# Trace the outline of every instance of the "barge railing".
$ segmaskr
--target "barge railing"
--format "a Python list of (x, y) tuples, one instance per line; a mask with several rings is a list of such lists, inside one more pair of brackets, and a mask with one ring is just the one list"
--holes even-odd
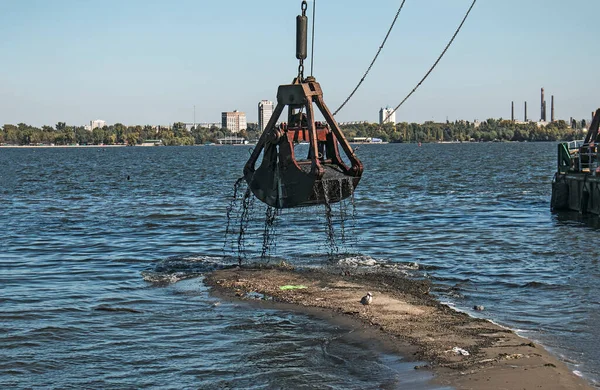
[(555, 211), (562, 210), (573, 210), (585, 214), (589, 212), (600, 216), (600, 150), (598, 146), (600, 142), (600, 108), (595, 113), (592, 121), (584, 140), (565, 142), (558, 144), (558, 168), (553, 180), (552, 189), (551, 209)]

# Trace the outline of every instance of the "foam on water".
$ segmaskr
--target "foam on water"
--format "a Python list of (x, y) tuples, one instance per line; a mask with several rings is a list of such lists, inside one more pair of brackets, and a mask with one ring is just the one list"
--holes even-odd
[(196, 277), (205, 273), (213, 271), (224, 267), (226, 258), (221, 257), (203, 256), (187, 256), (185, 257), (171, 257), (160, 261), (150, 270), (142, 271), (141, 274), (145, 281), (156, 284), (171, 284), (186, 279)]

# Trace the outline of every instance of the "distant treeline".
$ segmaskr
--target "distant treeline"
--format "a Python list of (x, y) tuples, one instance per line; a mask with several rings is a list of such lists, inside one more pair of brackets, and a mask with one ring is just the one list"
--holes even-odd
[(340, 126), (347, 139), (355, 137), (365, 137), (378, 138), (388, 142), (423, 142), (482, 141), (486, 142), (493, 141), (564, 141), (583, 138), (582, 128), (574, 129), (567, 125), (565, 121), (561, 120), (539, 127), (535, 122), (523, 123), (518, 123), (507, 120), (487, 119), (489, 120), (477, 123), (465, 121), (445, 122), (447, 123), (426, 122), (422, 124), (412, 123), (398, 123), (394, 125), (390, 123), (382, 125), (365, 123)]
[[(0, 130), (0, 144), (17, 145), (138, 145), (147, 140), (161, 140), (164, 145), (198, 145), (217, 142), (217, 139), (232, 136), (244, 137), (250, 140), (256, 140), (260, 134), (255, 127), (235, 134), (226, 129), (214, 127), (210, 128), (198, 127), (188, 130), (184, 123), (179, 122), (170, 127), (157, 127), (148, 125), (126, 126), (119, 123), (90, 131), (83, 127), (69, 126), (60, 121), (55, 127), (48, 126), (36, 127), (21, 123), (17, 125), (5, 124)], [(511, 141), (549, 141), (570, 140), (583, 138), (582, 128), (574, 129), (568, 126), (566, 122), (561, 120), (538, 127), (536, 123), (517, 123), (507, 120), (488, 119), (487, 121), (476, 123), (465, 121), (459, 121), (442, 123), (428, 122), (421, 124), (404, 122), (394, 125), (390, 123), (383, 125), (365, 123), (340, 126), (347, 139), (358, 137), (379, 138), (386, 142)]]
[(45, 126), (39, 128), (22, 123), (15, 125), (5, 124), (0, 132), (0, 144), (19, 145), (76, 145), (138, 145), (147, 140), (162, 140), (164, 145), (195, 145), (216, 142), (218, 138), (222, 138), (234, 135), (228, 130), (215, 127), (209, 128), (198, 127), (187, 130), (184, 123), (175, 123), (172, 127), (144, 125), (126, 126), (119, 123), (101, 128), (96, 128), (90, 131), (81, 126), (70, 126), (63, 122), (58, 122), (55, 127)]

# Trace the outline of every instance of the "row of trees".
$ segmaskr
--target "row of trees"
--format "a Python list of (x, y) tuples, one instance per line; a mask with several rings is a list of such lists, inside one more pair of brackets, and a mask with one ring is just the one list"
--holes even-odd
[(48, 126), (36, 127), (21, 123), (17, 125), (7, 124), (0, 129), (0, 144), (19, 145), (76, 145), (138, 145), (147, 139), (160, 140), (166, 145), (193, 145), (214, 142), (219, 138), (233, 136), (229, 130), (215, 127), (209, 128), (198, 127), (187, 130), (184, 123), (176, 123), (170, 127), (156, 127), (148, 125), (144, 126), (126, 126), (119, 123), (101, 128), (96, 128), (90, 131), (80, 126), (69, 126), (62, 122), (58, 122), (55, 127)]
[[(0, 131), (0, 144), (19, 145), (38, 145), (42, 144), (69, 145), (137, 145), (148, 139), (161, 140), (164, 145), (198, 145), (217, 141), (217, 139), (235, 135), (253, 140), (260, 136), (260, 132), (255, 128), (250, 128), (238, 134), (232, 134), (229, 130), (215, 127), (209, 128), (198, 127), (188, 130), (184, 123), (175, 123), (172, 127), (134, 126), (126, 126), (119, 123), (88, 131), (84, 127), (70, 126), (63, 122), (58, 122), (55, 127), (45, 126), (38, 128), (21, 123), (17, 125), (5, 124)], [(388, 123), (382, 126), (377, 124), (365, 123), (341, 126), (346, 138), (361, 137), (379, 138), (387, 142), (427, 142), (470, 141), (547, 141), (570, 140), (583, 138), (582, 129), (573, 129), (562, 120), (550, 123), (545, 126), (538, 127), (536, 123), (516, 123), (509, 120), (490, 119), (480, 123), (461, 121), (441, 123), (427, 122), (421, 124), (404, 122), (395, 124)]]
[(388, 142), (431, 142), (474, 141), (549, 141), (570, 140), (583, 138), (582, 130), (572, 129), (566, 122), (561, 120), (549, 123), (545, 126), (538, 126), (535, 122), (519, 123), (508, 120), (498, 119), (489, 119), (485, 121), (477, 123), (465, 121), (459, 121), (442, 123), (428, 122), (421, 124), (404, 122), (395, 124), (387, 123), (383, 125), (366, 123), (347, 125), (342, 126), (342, 130), (347, 138), (358, 137), (376, 137)]

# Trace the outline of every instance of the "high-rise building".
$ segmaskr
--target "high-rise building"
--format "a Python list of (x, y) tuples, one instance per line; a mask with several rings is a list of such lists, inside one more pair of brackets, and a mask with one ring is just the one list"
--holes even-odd
[(273, 113), (274, 106), (272, 101), (262, 100), (258, 105), (258, 126), (260, 131), (264, 131), (266, 126), (270, 119)]
[(237, 133), (242, 130), (246, 130), (247, 126), (246, 116), (244, 112), (240, 112), (236, 110), (230, 112), (222, 112), (222, 128), (226, 128), (232, 132)]
[(381, 126), (385, 123), (391, 123), (395, 124), (396, 122), (395, 116), (395, 112), (393, 108), (386, 107), (385, 109), (381, 108), (379, 112), (379, 122)]
[(97, 120), (90, 121), (90, 126), (91, 130), (95, 129), (96, 128), (102, 128), (106, 126), (106, 121), (97, 119)]

